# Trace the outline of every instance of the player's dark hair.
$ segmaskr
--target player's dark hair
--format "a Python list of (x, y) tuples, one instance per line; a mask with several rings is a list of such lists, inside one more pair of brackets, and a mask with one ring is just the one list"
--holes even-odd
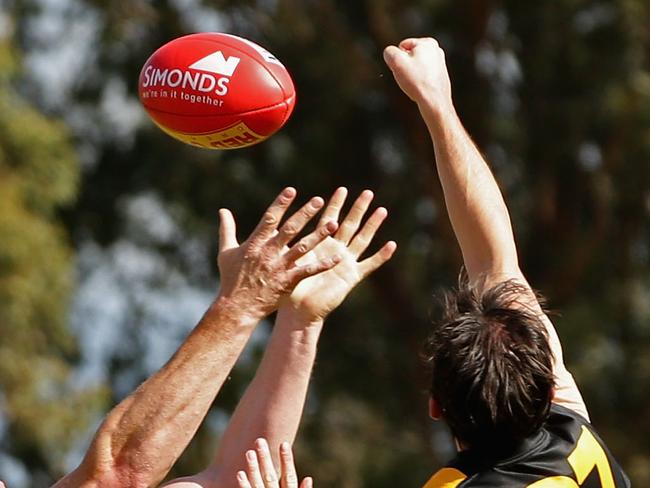
[(426, 344), (426, 357), (432, 369), (431, 394), (442, 410), (444, 419), (457, 439), (462, 443), (469, 446), (496, 448), (510, 446), (539, 429), (549, 413), (554, 382), (553, 360), (546, 329), (538, 312), (530, 307), (522, 298), (532, 296), (531, 289), (513, 280), (505, 281), (483, 291), (469, 285), (466, 279), (461, 278), (458, 289), (445, 293), (441, 304), (443, 308), (442, 319), (435, 327)]

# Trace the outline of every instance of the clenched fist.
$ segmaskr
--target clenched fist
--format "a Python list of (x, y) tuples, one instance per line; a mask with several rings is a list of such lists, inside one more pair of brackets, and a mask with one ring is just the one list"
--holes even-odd
[(409, 38), (401, 42), (398, 47), (389, 45), (384, 51), (384, 58), (386, 63), (391, 70), (399, 86), (406, 95), (419, 105), (426, 104), (430, 107), (441, 112), (445, 112), (453, 106), (450, 81), (446, 65), (444, 52), (434, 38)]

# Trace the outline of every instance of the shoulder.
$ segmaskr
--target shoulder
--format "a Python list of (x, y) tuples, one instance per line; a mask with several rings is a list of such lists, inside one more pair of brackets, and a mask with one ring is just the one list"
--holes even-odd
[(568, 433), (578, 434), (584, 425), (593, 431), (593, 428), (587, 419), (583, 415), (568, 407), (557, 403), (552, 403), (549, 416), (545, 423), (545, 428), (552, 433), (556, 433), (559, 431), (565, 431)]
[(464, 473), (455, 468), (445, 467), (436, 472), (422, 488), (457, 488), (467, 477)]

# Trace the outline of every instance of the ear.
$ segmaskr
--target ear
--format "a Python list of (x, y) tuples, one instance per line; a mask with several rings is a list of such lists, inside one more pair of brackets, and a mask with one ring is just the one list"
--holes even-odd
[(442, 419), (442, 410), (439, 405), (436, 401), (431, 395), (429, 398), (429, 413), (430, 417), (434, 420), (438, 420)]

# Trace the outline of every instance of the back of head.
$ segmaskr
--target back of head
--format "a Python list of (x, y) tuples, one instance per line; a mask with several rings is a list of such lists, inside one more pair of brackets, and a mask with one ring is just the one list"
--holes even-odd
[(458, 289), (444, 296), (442, 320), (435, 327), (427, 343), (427, 355), (432, 368), (431, 395), (441, 409), (443, 417), (458, 440), (466, 446), (506, 447), (513, 444), (539, 429), (548, 416), (554, 383), (553, 370), (553, 359), (545, 327), (538, 314), (521, 302), (522, 297), (531, 293), (529, 289), (511, 280), (479, 292), (463, 280)]

